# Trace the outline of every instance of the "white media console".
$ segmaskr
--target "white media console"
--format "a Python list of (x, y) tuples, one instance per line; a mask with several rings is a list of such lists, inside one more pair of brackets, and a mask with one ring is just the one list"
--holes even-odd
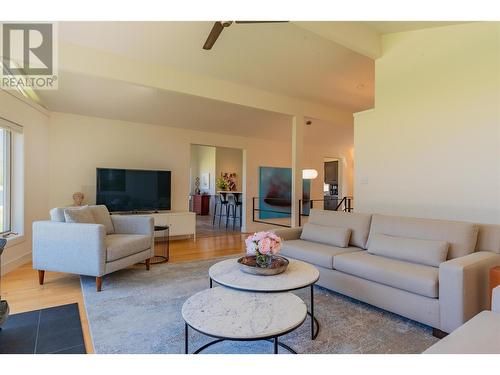
[(193, 240), (196, 240), (196, 215), (194, 212), (182, 211), (161, 211), (154, 213), (139, 213), (139, 215), (148, 216), (153, 217), (155, 226), (169, 225), (169, 236), (193, 236)]

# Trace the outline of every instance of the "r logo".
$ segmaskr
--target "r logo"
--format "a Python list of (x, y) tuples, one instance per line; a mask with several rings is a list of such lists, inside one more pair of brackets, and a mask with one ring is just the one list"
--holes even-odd
[(2, 52), (4, 60), (3, 69), (3, 74), (30, 76), (37, 75), (53, 75), (53, 61), (54, 57), (53, 52), (53, 25), (49, 23), (4, 23), (2, 26)]

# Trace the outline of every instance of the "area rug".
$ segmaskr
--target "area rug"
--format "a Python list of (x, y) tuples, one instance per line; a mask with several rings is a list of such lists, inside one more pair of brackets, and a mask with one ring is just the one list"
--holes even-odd
[[(102, 293), (95, 293), (95, 278), (81, 277), (81, 281), (87, 315), (94, 347), (95, 353), (123, 353), (180, 354), (184, 352), (184, 322), (181, 315), (181, 307), (185, 300), (195, 293), (209, 287), (208, 268), (225, 257), (220, 259), (183, 263), (155, 265), (148, 271), (141, 269), (130, 269), (119, 271), (104, 277)], [(295, 331), (279, 339), (300, 353), (420, 353), (437, 341), (432, 335), (431, 328), (407, 319), (319, 287), (315, 287), (315, 314), (322, 328), (316, 340), (310, 340), (310, 318)], [(256, 354), (273, 353), (272, 343), (264, 341), (242, 342), (226, 341), (209, 347), (204, 353), (241, 354), (245, 353)], [(191, 330), (189, 342), (191, 352), (213, 339)], [(309, 299), (308, 288), (295, 292), (308, 303)]]

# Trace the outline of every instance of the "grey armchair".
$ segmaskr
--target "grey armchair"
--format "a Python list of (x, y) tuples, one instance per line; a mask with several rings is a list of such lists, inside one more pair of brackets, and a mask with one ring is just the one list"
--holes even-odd
[[(45, 271), (63, 272), (96, 277), (96, 290), (100, 293), (102, 286), (102, 276), (124, 268), (133, 264), (145, 261), (148, 271), (150, 266), (150, 259), (154, 254), (154, 226), (152, 217), (140, 216), (111, 215), (112, 230), (102, 224), (70, 223), (64, 221), (64, 215), (61, 208), (51, 210), (51, 220), (33, 222), (33, 268), (39, 271), (39, 284), (43, 286)], [(102, 209), (103, 206), (89, 206), (93, 209)]]

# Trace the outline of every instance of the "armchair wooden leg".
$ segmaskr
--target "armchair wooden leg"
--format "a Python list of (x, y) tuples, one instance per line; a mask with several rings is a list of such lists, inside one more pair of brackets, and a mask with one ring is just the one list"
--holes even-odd
[(102, 277), (96, 277), (96, 290), (97, 292), (101, 292), (102, 288)]
[(45, 271), (43, 270), (38, 270), (38, 273), (39, 285), (43, 285), (44, 283), (44, 279)]
[(145, 263), (146, 267), (146, 271), (147, 269), (149, 272), (150, 268), (150, 263), (151, 259), (149, 258), (150, 259), (146, 259)]

